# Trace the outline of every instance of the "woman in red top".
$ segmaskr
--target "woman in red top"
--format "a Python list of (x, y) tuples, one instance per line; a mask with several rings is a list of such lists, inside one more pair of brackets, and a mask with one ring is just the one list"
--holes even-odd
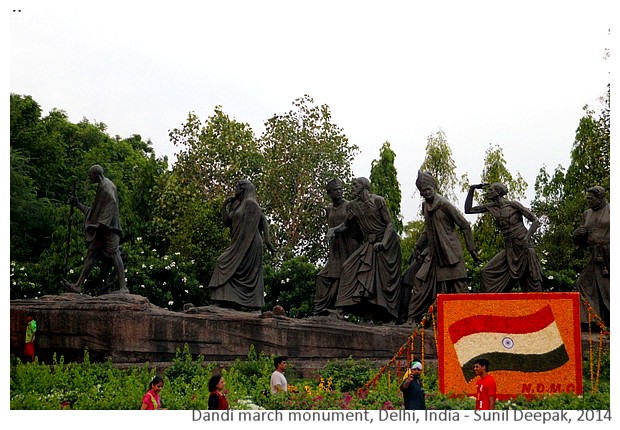
[(225, 384), (224, 378), (220, 374), (216, 374), (211, 377), (208, 383), (208, 386), (210, 393), (208, 400), (208, 410), (228, 410), (229, 406), (227, 401), (223, 393), (223, 389)]
[(142, 400), (141, 410), (156, 410), (161, 409), (161, 399), (159, 394), (162, 389), (164, 384), (163, 379), (159, 376), (155, 376), (149, 385), (149, 389), (144, 396)]

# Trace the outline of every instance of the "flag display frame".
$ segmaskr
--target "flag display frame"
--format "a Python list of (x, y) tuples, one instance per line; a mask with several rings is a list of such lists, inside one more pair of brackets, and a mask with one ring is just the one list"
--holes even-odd
[(539, 293), (494, 293), (438, 294), (437, 299), (437, 346), (440, 393), (448, 395), (475, 395), (476, 379), (473, 375), (473, 361), (480, 356), (490, 360), (489, 373), (495, 377), (498, 400), (514, 398), (521, 395), (527, 398), (554, 393), (583, 394), (581, 333), (580, 328), (580, 298), (577, 292), (543, 292)]

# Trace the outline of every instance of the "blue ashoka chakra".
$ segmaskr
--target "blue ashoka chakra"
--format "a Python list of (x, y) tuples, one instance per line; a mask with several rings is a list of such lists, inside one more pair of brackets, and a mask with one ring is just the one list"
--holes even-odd
[(504, 348), (508, 349), (512, 349), (514, 346), (514, 342), (512, 338), (508, 337), (504, 337), (502, 340), (502, 344)]

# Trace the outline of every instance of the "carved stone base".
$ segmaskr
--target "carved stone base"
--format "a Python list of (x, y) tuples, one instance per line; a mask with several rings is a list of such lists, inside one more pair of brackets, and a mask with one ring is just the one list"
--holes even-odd
[[(244, 312), (214, 306), (196, 307), (189, 305), (181, 312), (170, 311), (153, 305), (143, 296), (118, 292), (95, 297), (82, 294), (68, 293), (36, 299), (12, 300), (10, 308), (11, 352), (21, 356), (27, 312), (33, 311), (38, 325), (36, 351), (39, 361), (50, 363), (54, 353), (64, 356), (66, 361), (80, 361), (87, 347), (91, 361), (103, 361), (111, 358), (115, 364), (162, 363), (173, 361), (177, 349), (182, 350), (187, 343), (192, 354), (204, 356), (205, 360), (223, 365), (246, 357), (252, 344), (257, 352), (289, 356), (289, 361), (300, 374), (306, 376), (316, 369), (322, 368), (328, 360), (345, 359), (349, 357), (371, 360), (380, 365), (387, 364), (407, 341), (414, 329), (413, 325), (375, 324), (354, 324), (331, 316), (319, 316), (302, 319), (288, 318), (279, 311), (258, 313)], [(437, 359), (432, 330), (426, 330), (424, 351), (429, 360)], [(419, 336), (413, 353), (418, 357), (422, 349)], [(403, 354), (403, 366), (407, 357)]]

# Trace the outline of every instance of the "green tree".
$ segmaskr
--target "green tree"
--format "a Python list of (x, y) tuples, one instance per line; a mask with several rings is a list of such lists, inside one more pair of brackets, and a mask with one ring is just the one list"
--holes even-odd
[(572, 232), (580, 223), (583, 212), (586, 208), (585, 193), (588, 188), (599, 185), (606, 189), (610, 201), (610, 92), (608, 87), (606, 94), (601, 98), (602, 110), (598, 115), (586, 105), (584, 109), (585, 115), (580, 119), (571, 153), (571, 160), (568, 170), (559, 165), (551, 175), (544, 166), (540, 171), (535, 183), (535, 196), (532, 206), (533, 211), (541, 216), (541, 228), (542, 234), (539, 240), (539, 248), (543, 254), (542, 261), (548, 278), (547, 283), (555, 290), (574, 290), (574, 281), (584, 265), (583, 255), (575, 251), (572, 241)]
[(288, 316), (296, 318), (302, 318), (312, 316), (314, 309), (314, 297), (316, 276), (320, 270), (304, 256), (297, 256), (285, 261), (276, 269), (269, 266), (265, 272), (265, 309), (271, 309), (277, 305), (281, 305), (287, 312)]
[(440, 130), (433, 135), (429, 135), (427, 139), (426, 152), (425, 158), (419, 170), (430, 172), (434, 177), (436, 181), (436, 191), (451, 201), (456, 201), (456, 196), (454, 189), (458, 183), (456, 175), (456, 165), (452, 158), (452, 152), (447, 140), (446, 134)]
[(424, 230), (424, 221), (421, 219), (416, 219), (408, 222), (404, 227), (403, 237), (401, 241), (402, 267), (404, 271), (409, 265), (409, 262), (413, 252), (416, 243)]
[(29, 96), (23, 96), (11, 93), (10, 102), (10, 147), (19, 152), (31, 167), (29, 175), (37, 192), (37, 197), (46, 197), (52, 199), (57, 199), (64, 193), (67, 177), (66, 154), (66, 145), (58, 126), (59, 123), (67, 123), (66, 115), (59, 111), (52, 111), (49, 116), (43, 118), (40, 106)]
[(241, 179), (250, 179), (258, 188), (264, 163), (251, 127), (247, 124), (231, 118), (223, 112), (221, 106), (216, 106), (213, 115), (207, 118), (203, 125), (198, 117), (193, 113), (189, 113), (187, 120), (180, 128), (176, 128), (170, 131), (171, 142), (180, 149), (177, 155), (177, 160), (173, 168), (173, 174), (178, 177), (186, 184), (198, 189), (209, 199), (222, 198), (234, 190), (237, 181)]
[[(104, 123), (90, 123), (86, 118), (74, 125), (62, 110), (55, 109), (43, 117), (40, 107), (31, 97), (11, 94), (11, 251), (12, 267), (20, 267), (11, 285), (11, 297), (28, 297), (61, 292), (60, 281), (71, 270), (81, 268), (85, 251), (83, 229), (84, 214), (68, 206), (68, 199), (75, 192), (83, 203), (89, 205), (93, 200), (96, 188), (87, 180), (87, 171), (92, 164), (99, 164), (104, 167), (106, 176), (113, 180), (118, 190), (123, 231), (122, 246), (138, 237), (150, 235), (154, 206), (161, 184), (161, 179), (166, 174), (167, 160), (156, 158), (150, 142), (143, 142), (138, 134), (126, 139), (109, 137)], [(94, 281), (98, 277), (95, 269), (90, 278)]]
[(161, 238), (153, 233), (153, 221), (157, 208), (157, 203), (170, 173), (166, 159), (157, 158), (152, 151), (151, 144), (143, 142), (138, 134), (124, 141), (125, 145), (131, 146), (132, 150), (128, 150), (128, 154), (121, 164), (122, 170), (116, 176), (124, 196), (122, 210), (124, 233), (124, 242), (133, 241), (138, 237), (144, 237), (151, 245), (161, 247)]
[[(444, 132), (440, 130), (433, 134), (427, 136), (426, 154), (420, 170), (430, 172), (434, 177), (436, 181), (436, 188), (437, 192), (452, 201), (456, 200), (454, 189), (458, 183), (456, 175), (456, 165), (452, 157), (452, 152)], [(401, 242), (401, 246), (403, 262), (403, 267), (407, 267), (409, 263), (409, 259), (413, 252), (413, 248), (419, 237), (424, 230), (424, 222), (420, 215), (420, 219), (408, 222), (404, 229), (403, 239)]]
[[(10, 133), (11, 245), (11, 260), (35, 262), (43, 251), (49, 246), (58, 216), (58, 205), (66, 202), (65, 188), (67, 173), (63, 157), (66, 153), (62, 141), (56, 133), (51, 133), (39, 105), (32, 97), (10, 94)], [(54, 112), (54, 117), (63, 117), (58, 113)]]
[[(112, 180), (117, 188), (122, 232), (120, 246), (126, 251), (131, 250), (130, 244), (140, 237), (150, 242), (152, 247), (158, 245), (157, 237), (152, 234), (152, 222), (154, 214), (154, 204), (160, 191), (167, 164), (165, 160), (155, 158), (153, 153), (147, 156), (148, 151), (136, 150), (130, 142), (140, 137), (136, 135), (128, 140), (111, 138), (105, 131), (102, 124), (91, 124), (84, 120), (78, 124), (76, 138), (81, 142), (81, 136), (86, 136), (90, 144), (88, 150), (75, 157), (76, 166), (70, 174), (75, 178), (73, 185), (80, 201), (88, 206), (93, 203), (97, 187), (87, 177), (88, 170), (94, 163), (103, 166), (105, 176)], [(59, 216), (55, 220), (56, 224), (49, 247), (39, 256), (38, 265), (41, 271), (47, 272), (48, 285), (52, 292), (61, 292), (60, 281), (63, 277), (75, 278), (77, 274), (66, 273), (80, 271), (86, 251), (83, 232), (84, 213), (60, 201), (58, 205)], [(85, 291), (95, 293), (102, 289), (99, 266), (89, 276), (85, 285)], [(67, 189), (64, 194), (68, 197), (72, 194), (72, 189)], [(133, 285), (128, 285), (129, 290), (133, 292)], [(128, 255), (129, 260), (133, 260), (134, 256)]]
[(238, 180), (245, 178), (259, 184), (263, 162), (251, 126), (228, 117), (218, 105), (212, 114), (203, 124), (194, 113), (190, 113), (185, 123), (181, 127), (170, 132), (171, 141), (180, 148), (177, 159), (157, 201), (154, 220), (155, 232), (167, 241), (167, 246), (159, 252), (180, 253), (187, 259), (195, 262), (198, 280), (207, 286), (216, 260), (230, 241), (229, 231), (221, 221), (221, 204), (227, 194), (231, 194)]
[(346, 183), (352, 179), (351, 162), (357, 150), (357, 146), (350, 144), (340, 127), (332, 123), (330, 108), (326, 105), (316, 106), (312, 98), (307, 95), (292, 102), (295, 109), (283, 114), (276, 114), (265, 122), (265, 131), (259, 140), (265, 161), (262, 181), (258, 193), (267, 215), (273, 224), (272, 239), (281, 252), (280, 257), (286, 260), (294, 256), (305, 255), (313, 264), (325, 256), (326, 250), (323, 240), (325, 232), (325, 223), (321, 211), (325, 204), (325, 184), (334, 177), (340, 178)]
[(204, 285), (208, 285), (216, 259), (230, 242), (230, 236), (220, 217), (220, 209), (222, 200), (206, 199), (201, 189), (193, 182), (185, 182), (183, 178), (178, 176), (173, 172), (169, 177), (159, 199), (153, 222), (155, 234), (164, 239), (165, 243), (157, 252), (162, 255), (169, 253), (181, 253), (185, 259), (195, 263), (197, 279)]
[(53, 230), (53, 225), (50, 221), (53, 211), (52, 203), (47, 198), (37, 198), (37, 191), (31, 176), (31, 169), (26, 158), (19, 151), (10, 147), (10, 255), (12, 260), (34, 262), (43, 250)]
[[(507, 168), (502, 148), (497, 145), (490, 145), (485, 154), (483, 169), (479, 183), (492, 183), (496, 182), (503, 183), (508, 189), (508, 194), (506, 197), (511, 200), (519, 200), (525, 197), (525, 193), (527, 189), (527, 184), (518, 171), (514, 177)], [(476, 248), (482, 261), (488, 261), (504, 247), (504, 241), (500, 231), (497, 228), (494, 218), (488, 212), (478, 216), (472, 228), (475, 240)], [(469, 180), (464, 180), (463, 187), (463, 191), (467, 191), (470, 185)], [(474, 205), (483, 203), (483, 201), (474, 202)]]
[(373, 160), (371, 164), (371, 171), (369, 179), (371, 183), (371, 192), (384, 197), (393, 221), (395, 229), (399, 235), (403, 232), (403, 220), (400, 212), (401, 196), (400, 186), (397, 177), (397, 172), (394, 163), (396, 155), (394, 151), (390, 148), (390, 144), (386, 141), (381, 147), (379, 160)]

